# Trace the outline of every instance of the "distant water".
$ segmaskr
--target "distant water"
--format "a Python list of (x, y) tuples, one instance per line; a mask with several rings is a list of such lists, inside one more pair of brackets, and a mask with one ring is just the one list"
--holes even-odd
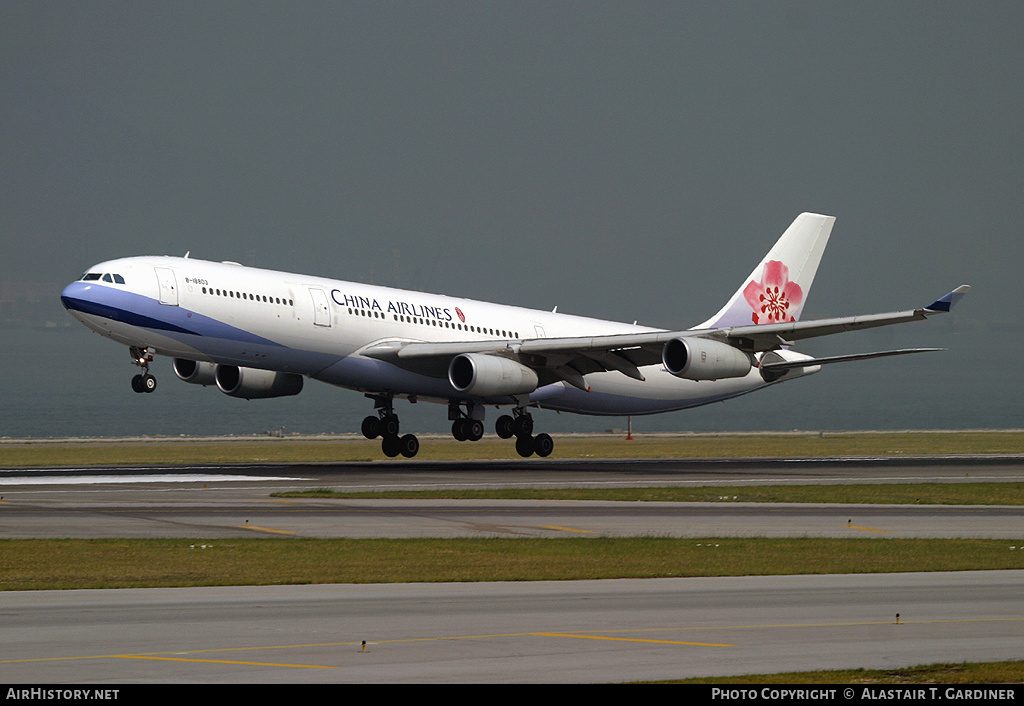
[[(137, 372), (125, 348), (72, 323), (51, 328), (0, 328), (1, 382), (0, 437), (126, 436), (131, 435), (248, 435), (283, 429), (285, 433), (357, 433), (361, 419), (372, 411), (372, 403), (360, 394), (307, 380), (304, 391), (296, 397), (248, 401), (230, 398), (215, 389), (185, 384), (174, 376), (169, 359), (157, 358), (150, 369), (158, 377), (158, 389), (148, 396), (132, 392), (129, 379)], [(819, 355), (900, 347), (947, 346), (950, 351), (829, 366), (815, 375), (726, 402), (690, 410), (633, 419), (633, 431), (707, 431), (1016, 428), (1022, 427), (1018, 364), (1003, 354), (1020, 346), (979, 351), (976, 339), (951, 333), (947, 326), (928, 327), (899, 335), (866, 332), (835, 337), (828, 347), (801, 345), (800, 350)], [(540, 411), (534, 413), (538, 429), (553, 432), (587, 432), (626, 428), (626, 418), (589, 417)], [(424, 433), (449, 431), (446, 408), (440, 404), (396, 402), (404, 430)], [(492, 433), (496, 411), (488, 410), (487, 433)]]

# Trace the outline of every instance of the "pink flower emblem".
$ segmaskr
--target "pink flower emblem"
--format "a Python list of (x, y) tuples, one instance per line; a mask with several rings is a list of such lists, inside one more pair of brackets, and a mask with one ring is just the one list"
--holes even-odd
[(765, 264), (760, 282), (750, 281), (743, 291), (744, 297), (753, 309), (752, 320), (755, 324), (785, 322), (797, 320), (790, 310), (796, 311), (802, 302), (803, 292), (799, 285), (789, 280), (787, 266), (781, 262), (772, 260)]

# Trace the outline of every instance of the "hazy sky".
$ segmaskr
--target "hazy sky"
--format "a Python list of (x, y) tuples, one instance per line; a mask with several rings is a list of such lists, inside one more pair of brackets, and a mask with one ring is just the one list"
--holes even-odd
[[(68, 282), (98, 260), (133, 254), (182, 254), (384, 284), (662, 326), (692, 326), (719, 308), (799, 211), (818, 211), (838, 218), (804, 317), (884, 311), (925, 304), (964, 281), (976, 286), (957, 320), (959, 332), (985, 325), (1015, 326), (1024, 251), (1022, 3), (1018, 2), (131, 2), (1, 2), (0, 15), (0, 232), (7, 279)], [(1018, 368), (1020, 350), (984, 342), (979, 349)], [(843, 340), (845, 350), (871, 347)]]

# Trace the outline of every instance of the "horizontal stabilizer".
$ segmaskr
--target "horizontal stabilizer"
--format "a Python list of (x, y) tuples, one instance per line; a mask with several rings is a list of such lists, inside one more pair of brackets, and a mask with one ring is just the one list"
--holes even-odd
[(767, 362), (761, 364), (760, 369), (765, 370), (782, 370), (841, 362), (845, 362), (916, 353), (941, 351), (946, 349), (938, 348), (917, 348), (913, 349), (902, 349), (859, 354), (853, 354), (789, 361)]

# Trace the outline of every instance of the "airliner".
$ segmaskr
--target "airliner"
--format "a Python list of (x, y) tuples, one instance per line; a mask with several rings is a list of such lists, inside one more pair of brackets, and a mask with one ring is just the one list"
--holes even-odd
[(361, 392), (374, 403), (374, 412), (362, 420), (361, 431), (367, 439), (380, 438), (384, 455), (414, 457), (420, 446), (415, 434), (401, 434), (395, 399), (446, 404), (454, 438), (476, 441), (483, 436), (486, 407), (506, 408), (494, 425), (497, 436), (514, 441), (518, 455), (547, 457), (554, 450), (551, 435), (534, 432), (533, 408), (593, 415), (641, 415), (675, 411), (729, 399), (820, 371), (821, 365), (942, 349), (915, 348), (814, 358), (792, 350), (801, 339), (919, 320), (947, 311), (971, 288), (964, 284), (925, 307), (890, 313), (801, 321), (801, 314), (835, 218), (806, 212), (799, 215), (721, 309), (705, 322), (687, 330), (666, 330), (545, 311), (242, 266), (234, 262), (211, 262), (189, 257), (141, 256), (98, 263), (62, 291), (62, 303), (72, 316), (94, 331), (128, 347), (133, 363), (142, 370), (131, 379), (135, 392), (153, 393), (157, 381), (148, 369), (155, 356), (171, 357), (175, 375), (187, 384), (214, 385), (229, 396), (248, 399), (298, 395), (306, 378)]

